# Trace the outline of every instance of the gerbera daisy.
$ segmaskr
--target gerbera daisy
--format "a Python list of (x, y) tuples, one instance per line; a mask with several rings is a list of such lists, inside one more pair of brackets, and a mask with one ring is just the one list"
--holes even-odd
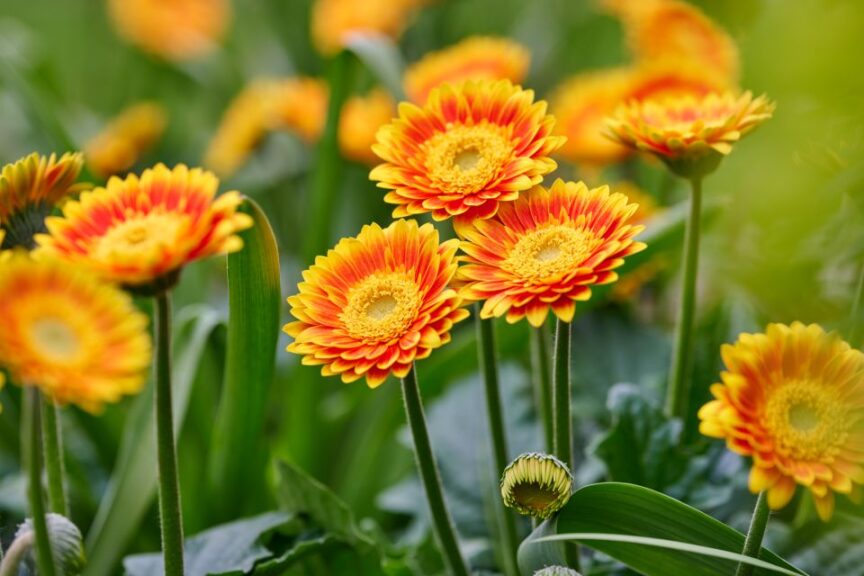
[(372, 151), (376, 133), (381, 126), (390, 122), (396, 114), (396, 103), (386, 90), (378, 88), (365, 95), (352, 97), (345, 104), (340, 115), (338, 136), (340, 149), (345, 157), (358, 162), (370, 165), (377, 164), (380, 160)]
[(449, 284), (456, 270), (455, 255), (459, 241), (452, 240), (439, 244), (438, 233), (430, 223), (420, 226), (413, 220), (399, 220), (383, 229), (376, 224), (365, 226), (356, 238), (345, 238), (304, 273), (296, 295), (288, 298), (292, 314), (297, 320), (286, 325), (283, 330), (295, 339), (286, 350), (302, 355), (305, 365), (321, 365), (323, 376), (340, 375), (344, 382), (352, 382), (364, 377), (370, 387), (378, 387), (391, 372), (402, 379), (407, 375), (414, 361), (427, 357), (435, 349), (449, 341), (452, 325), (468, 316), (468, 312), (460, 307), (461, 300)]
[(13, 163), (5, 165), (0, 173), (0, 228), (6, 231), (7, 235), (2, 245), (5, 249), (17, 246), (32, 248), (34, 235), (44, 230), (44, 219), (54, 206), (68, 195), (78, 191), (83, 186), (75, 184), (83, 164), (83, 156), (79, 153), (66, 153), (58, 159), (54, 153), (47, 157), (34, 153)]
[(370, 178), (378, 181), (378, 187), (389, 189), (384, 201), (396, 205), (392, 216), (401, 217), (428, 212), (438, 221), (456, 215), (467, 219), (492, 217), (500, 204), (514, 201), (521, 192), (539, 183), (558, 165), (548, 156), (563, 144), (565, 138), (552, 135), (554, 118), (546, 114), (546, 102), (534, 102), (534, 91), (524, 90), (507, 80), (468, 82), (458, 85), (445, 84), (433, 90), (423, 108), (404, 102), (399, 106), (399, 118), (379, 130), (373, 150), (385, 162), (372, 170)]
[(783, 508), (793, 497), (797, 484), (807, 487), (813, 495), (820, 517), (827, 521), (834, 511), (834, 492), (845, 494), (859, 493), (864, 481), (864, 353), (852, 348), (835, 333), (827, 333), (819, 326), (796, 322), (791, 325), (770, 324), (764, 334), (742, 334), (734, 345), (725, 344), (720, 350), (727, 370), (721, 373), (722, 382), (711, 386), (714, 399), (699, 410), (700, 431), (707, 436), (725, 439), (730, 450), (753, 458), (749, 486), (754, 493), (766, 491), (771, 509)]
[(23, 252), (0, 261), (0, 316), (3, 320), (3, 328), (0, 332), (0, 362), (17, 384), (37, 386), (48, 396), (61, 403), (73, 403), (90, 412), (98, 412), (105, 403), (118, 401), (123, 395), (134, 394), (143, 387), (151, 356), (151, 343), (147, 329), (147, 318), (135, 308), (131, 298), (121, 291), (98, 280), (81, 269), (51, 259), (35, 261)]
[(414, 10), (419, 6), (416, 0), (316, 0), (312, 6), (311, 25), (311, 32), (313, 43), (320, 53), (330, 56), (343, 49), (351, 34), (360, 33), (385, 35), (395, 39), (400, 36)]
[(38, 235), (39, 253), (57, 257), (90, 270), (107, 279), (145, 292), (162, 290), (173, 285), (182, 266), (194, 260), (235, 251), (242, 247), (242, 242), (236, 233), (253, 225), (250, 216), (236, 211), (242, 200), (239, 192), (233, 191), (215, 197), (219, 181), (212, 173), (179, 165), (172, 170), (160, 164), (144, 171), (141, 176), (131, 175), (122, 180), (116, 177), (111, 178), (105, 187), (83, 193), (78, 201), (67, 202), (60, 217), (49, 217), (46, 221), (49, 234)]
[(506, 79), (518, 85), (525, 79), (530, 63), (530, 55), (527, 49), (513, 40), (502, 38), (477, 36), (467, 38), (449, 47), (427, 54), (423, 58), (406, 69), (404, 77), (405, 92), (410, 100), (421, 105), (425, 102), (431, 90), (444, 83), (454, 84), (467, 80), (493, 80)]
[(158, 103), (144, 102), (128, 107), (115, 118), (85, 146), (85, 158), (90, 171), (103, 178), (123, 172), (131, 168), (163, 135), (166, 125), (166, 115), (164, 109)]
[(645, 245), (632, 239), (644, 228), (630, 223), (638, 206), (629, 203), (624, 195), (610, 192), (607, 186), (589, 190), (583, 183), (556, 181), (548, 190), (539, 186), (521, 195), (515, 202), (503, 204), (495, 218), (476, 221), (456, 229), (463, 241), (460, 247), (466, 255), (457, 274), (461, 296), (470, 301), (484, 301), (480, 314), (483, 318), (506, 316), (507, 321), (513, 323), (526, 316), (533, 327), (542, 326), (550, 309), (564, 322), (572, 321), (576, 302), (590, 299), (592, 285), (607, 284), (618, 279), (614, 269), (623, 264), (625, 257), (644, 249)]
[(326, 83), (320, 79), (305, 77), (283, 79), (274, 85), (273, 101), (274, 109), (270, 124), (270, 128), (291, 131), (307, 142), (316, 142), (323, 131), (326, 119), (328, 100), (328, 89)]
[(607, 120), (607, 134), (615, 140), (633, 148), (651, 153), (663, 160), (674, 172), (685, 177), (703, 176), (715, 170), (722, 158), (731, 152), (733, 144), (772, 115), (775, 106), (764, 95), (754, 99), (749, 92), (737, 97), (728, 92), (723, 94), (712, 93), (700, 98), (689, 96), (672, 97), (658, 100), (634, 101), (620, 106), (613, 117)]
[(119, 34), (143, 50), (171, 60), (182, 60), (203, 55), (213, 50), (224, 34), (230, 21), (230, 5), (228, 0), (109, 0), (109, 13)]
[(534, 452), (521, 454), (503, 470), (500, 486), (501, 495), (506, 506), (513, 508), (519, 513), (544, 519), (549, 517), (565, 505), (571, 496), (572, 486), (572, 477), (567, 466), (555, 457), (547, 454)]

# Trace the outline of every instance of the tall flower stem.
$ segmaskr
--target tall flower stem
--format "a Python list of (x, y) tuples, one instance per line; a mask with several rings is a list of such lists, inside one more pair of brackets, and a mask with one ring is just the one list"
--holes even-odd
[(554, 451), (559, 460), (565, 463), (572, 469), (572, 428), (571, 405), (570, 368), (570, 353), (571, 339), (570, 324), (559, 319), (556, 326), (554, 365), (553, 379), (554, 383)]
[(36, 542), (36, 558), (39, 576), (53, 576), (57, 573), (52, 554), (46, 519), (44, 498), (42, 491), (42, 454), (40, 393), (37, 388), (28, 385), (25, 395), (25, 405), (22, 424), (23, 428), (22, 433), (23, 446), (28, 474), (28, 497)]
[(676, 334), (666, 400), (666, 411), (669, 416), (685, 419), (689, 393), (688, 378), (690, 373), (691, 363), (699, 247), (702, 191), (702, 181), (699, 176), (691, 180), (692, 187), (690, 211), (686, 226), (683, 262), (684, 266), (679, 312), (677, 321)]
[[(745, 542), (743, 555), (752, 558), (758, 558), (761, 549), (761, 545), (770, 516), (770, 511), (767, 500), (767, 494), (764, 490), (758, 496)], [(748, 564), (740, 563), (734, 576), (750, 576), (754, 573), (755, 566)]]
[[(480, 318), (479, 305), (475, 305), (480, 368), (483, 375), (487, 410), (493, 449), (493, 462), (496, 472), (496, 478), (500, 477), (508, 463), (506, 435), (501, 403), (498, 368), (496, 357), (493, 320)], [(495, 498), (496, 516), (499, 520), (499, 528), (504, 559), (505, 573), (514, 576), (519, 576), (516, 557), (517, 535), (515, 519), (511, 511), (505, 508), (500, 498)]]
[(433, 527), (438, 540), (449, 572), (454, 576), (469, 576), (468, 568), (460, 552), (453, 523), (445, 502), (438, 468), (432, 449), (416, 376), (414, 366), (402, 380), (402, 387), (405, 409), (414, 444), (416, 461), (431, 512)]
[(548, 325), (543, 324), (540, 328), (530, 328), (530, 341), (532, 372), (536, 393), (538, 411), (542, 422), (547, 451), (554, 452), (553, 395), (550, 364), (549, 360)]
[(48, 481), (49, 511), (69, 517), (68, 503), (65, 485), (65, 469), (63, 459), (62, 435), (57, 407), (51, 399), (47, 398), (41, 402), (41, 411), (42, 431), (44, 443), (44, 450)]
[(159, 488), (159, 505), (165, 576), (183, 576), (184, 570), (182, 518), (176, 452), (173, 430), (173, 416), (171, 370), (171, 307), (169, 291), (165, 290), (155, 296), (156, 311), (155, 334), (156, 351), (155, 358), (155, 412), (156, 418)]

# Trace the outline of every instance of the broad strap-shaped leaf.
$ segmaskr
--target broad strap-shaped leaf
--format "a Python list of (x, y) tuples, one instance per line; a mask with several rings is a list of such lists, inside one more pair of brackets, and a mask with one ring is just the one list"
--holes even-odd
[(398, 48), (390, 38), (384, 35), (365, 32), (351, 34), (347, 42), (347, 49), (354, 53), (363, 63), (378, 79), (397, 101), (403, 101), (407, 99), (404, 93), (402, 82), (403, 74), (405, 66)]
[(252, 511), (265, 493), (266, 457), (261, 439), (273, 377), (278, 334), (281, 293), (278, 251), (274, 233), (264, 213), (255, 202), (247, 198), (240, 209), (254, 219), (254, 225), (240, 235), (244, 243), (243, 249), (228, 256), (227, 271), (229, 295), (229, 311), (225, 380), (212, 440), (209, 468), (209, 492), (214, 518), (226, 520)]
[[(157, 486), (156, 435), (153, 411), (152, 384), (148, 384), (147, 388), (135, 401), (127, 420), (115, 468), (86, 539), (87, 564), (83, 576), (103, 576), (112, 572), (123, 552), (134, 537), (143, 518), (153, 501)], [(174, 428), (175, 438), (179, 435), (201, 358), (215, 330), (222, 325), (222, 316), (210, 308), (196, 305), (182, 309), (177, 316), (174, 338), (173, 392), (174, 396)]]

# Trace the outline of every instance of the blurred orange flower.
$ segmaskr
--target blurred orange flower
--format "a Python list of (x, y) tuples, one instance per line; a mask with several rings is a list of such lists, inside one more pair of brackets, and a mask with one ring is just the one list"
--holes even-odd
[(163, 135), (167, 123), (165, 111), (159, 104), (151, 102), (143, 102), (126, 108), (116, 117), (98, 134), (86, 144), (84, 153), (88, 167), (94, 174), (103, 178), (124, 172), (132, 167)]
[(455, 254), (458, 246), (457, 239), (439, 244), (438, 233), (430, 223), (420, 226), (414, 220), (398, 220), (383, 229), (376, 224), (364, 226), (357, 238), (344, 238), (325, 256), (318, 256), (314, 265), (303, 273), (304, 281), (298, 285), (299, 294), (288, 298), (292, 314), (297, 320), (286, 325), (283, 330), (295, 339), (286, 350), (301, 355), (303, 365), (322, 365), (321, 373), (326, 376), (337, 375), (346, 383), (365, 377), (369, 387), (376, 388), (392, 373), (400, 378), (406, 376), (414, 361), (427, 357), (435, 349), (450, 341), (451, 325), (469, 316), (467, 310), (460, 308), (461, 300), (449, 284), (456, 270)]
[(703, 175), (714, 170), (721, 158), (731, 152), (733, 144), (772, 115), (775, 106), (764, 95), (754, 99), (749, 92), (739, 97), (727, 92), (719, 95), (713, 92), (699, 99), (689, 95), (658, 100), (632, 101), (619, 107), (614, 116), (607, 120), (608, 135), (615, 140), (635, 149), (652, 153), (667, 163), (673, 171), (686, 177), (692, 176), (694, 170)]
[(170, 60), (182, 60), (197, 57), (212, 51), (224, 35), (230, 20), (230, 5), (228, 0), (109, 0), (108, 5), (110, 15), (119, 34), (143, 50)]
[(396, 39), (400, 36), (413, 12), (421, 4), (416, 0), (316, 0), (312, 6), (311, 25), (312, 42), (320, 53), (328, 56), (336, 54), (343, 48), (350, 35), (355, 33), (380, 34)]
[(114, 287), (98, 280), (81, 269), (52, 260), (36, 261), (20, 252), (0, 261), (0, 316), (3, 320), (3, 328), (0, 332), (0, 362), (17, 384), (37, 386), (48, 396), (61, 403), (72, 403), (90, 412), (100, 412), (104, 403), (116, 402), (124, 395), (137, 393), (144, 386), (151, 357), (151, 343), (147, 327), (147, 317), (136, 309), (130, 297)]
[(507, 79), (518, 85), (524, 80), (530, 66), (530, 55), (527, 49), (513, 40), (502, 38), (477, 36), (465, 39), (449, 47), (427, 54), (420, 60), (407, 68), (404, 78), (405, 90), (409, 100), (422, 105), (426, 100), (431, 90), (444, 83), (457, 83), (467, 80), (492, 80)]
[(83, 193), (79, 200), (65, 203), (62, 217), (49, 217), (46, 222), (49, 233), (37, 236), (38, 254), (56, 257), (90, 270), (109, 280), (148, 292), (162, 290), (173, 285), (182, 266), (192, 261), (214, 255), (238, 251), (243, 245), (236, 233), (253, 225), (250, 216), (236, 211), (243, 199), (237, 191), (227, 192), (216, 198), (218, 180), (212, 173), (179, 165), (172, 169), (160, 164), (144, 171), (140, 177), (132, 174), (122, 180), (113, 176), (104, 187)]
[(827, 334), (819, 325), (795, 322), (790, 326), (771, 323), (764, 334), (741, 334), (736, 344), (724, 344), (720, 350), (727, 370), (721, 373), (722, 382), (710, 387), (714, 398), (699, 411), (700, 431), (707, 436), (725, 439), (730, 450), (754, 458), (748, 486), (755, 493), (767, 490), (769, 507), (780, 510), (793, 498), (797, 484), (807, 487), (813, 495), (819, 515), (825, 522), (831, 518), (834, 507), (834, 492), (859, 496), (864, 482), (864, 353), (852, 348), (835, 333)]
[(483, 319), (505, 315), (508, 322), (514, 323), (525, 317), (532, 326), (538, 327), (543, 324), (550, 309), (562, 321), (571, 322), (577, 301), (589, 300), (592, 286), (611, 283), (618, 278), (614, 270), (624, 263), (624, 258), (645, 248), (645, 244), (632, 240), (644, 227), (630, 223), (637, 208), (624, 195), (610, 192), (607, 186), (589, 190), (584, 184), (556, 180), (548, 190), (541, 185), (521, 194), (515, 202), (502, 204), (496, 216), (487, 220), (477, 220), (455, 229), (462, 239), (461, 248), (466, 255), (457, 273), (460, 295), (468, 301), (484, 301), (480, 314)]
[(547, 114), (545, 101), (534, 102), (534, 91), (524, 90), (507, 80), (468, 82), (458, 85), (445, 84), (433, 90), (423, 108), (405, 102), (399, 105), (399, 118), (379, 130), (373, 151), (385, 161), (371, 171), (370, 178), (378, 181), (378, 187), (389, 189), (384, 201), (396, 205), (392, 216), (400, 217), (429, 212), (438, 221), (454, 216), (466, 219), (492, 217), (500, 204), (515, 200), (521, 192), (539, 183), (558, 165), (548, 156), (563, 144), (564, 138), (552, 135), (555, 119)]
[(304, 77), (299, 77), (282, 80), (275, 85), (274, 114), (269, 125), (275, 129), (287, 130), (295, 133), (306, 142), (312, 142), (317, 141), (323, 131), (326, 121), (328, 98), (328, 89), (326, 83), (319, 79)]
[(341, 152), (347, 158), (368, 165), (376, 165), (380, 160), (374, 153), (372, 149), (378, 129), (391, 121), (397, 112), (396, 103), (386, 90), (378, 88), (371, 91), (366, 96), (356, 96), (349, 99), (345, 104), (341, 112), (338, 136)]

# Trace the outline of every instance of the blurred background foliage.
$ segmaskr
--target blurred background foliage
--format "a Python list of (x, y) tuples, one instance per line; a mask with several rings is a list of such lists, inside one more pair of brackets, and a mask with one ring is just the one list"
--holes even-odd
[[(816, 322), (849, 333), (853, 295), (864, 264), (864, 79), (859, 62), (864, 51), (864, 12), (857, 0), (703, 0), (695, 3), (733, 36), (741, 51), (743, 88), (767, 94), (779, 104), (774, 118), (738, 148), (706, 183), (706, 197), (714, 208), (704, 238), (698, 303), (700, 332), (691, 413), (707, 398), (707, 386), (717, 378), (720, 344), (771, 322)], [(313, 540), (292, 511), (320, 526), (327, 516), (285, 503), (277, 496), (292, 485), (275, 463), (289, 461), (330, 487), (352, 510), (366, 547), (383, 550), (393, 573), (435, 573), (441, 566), (432, 546), (403, 425), (398, 387), (392, 381), (374, 391), (321, 378), (280, 349), (260, 444), (268, 446), (268, 461), (247, 474), (266, 477), (270, 489), (229, 493), (205, 489), (213, 428), (222, 393), (227, 310), (224, 264), (207, 261), (189, 267), (177, 292), (177, 357), (190, 356), (180, 383), (189, 393), (179, 447), (187, 534), (195, 534), (225, 519), (222, 498), (240, 516), (287, 508), (288, 516), (261, 520), (261, 534), (281, 525), (276, 545), (294, 551), (300, 534)], [(0, 10), (0, 161), (6, 164), (28, 153), (77, 150), (122, 108), (142, 100), (158, 101), (167, 109), (167, 133), (135, 169), (158, 162), (198, 165), (227, 105), (251, 79), (266, 76), (323, 76), (324, 62), (309, 43), (309, 1), (234, 0), (231, 27), (221, 48), (199, 61), (174, 65), (143, 53), (118, 38), (100, 1), (3, 0)], [(676, 496), (739, 528), (745, 525), (751, 502), (741, 461), (714, 443), (696, 441), (682, 454), (673, 439), (693, 431), (676, 429), (658, 410), (669, 350), (676, 266), (668, 266), (628, 304), (596, 298), (576, 322), (574, 330), (574, 414), (584, 460), (579, 466), (579, 483), (608, 478), (641, 483)], [(568, 0), (442, 0), (425, 7), (398, 42), (406, 62), (474, 34), (510, 36), (530, 49), (533, 61), (526, 84), (543, 96), (572, 73), (621, 64), (628, 59), (619, 23), (591, 2)], [(143, 398), (125, 401), (96, 418), (71, 409), (64, 412), (74, 519), (98, 550), (100, 574), (117, 572), (121, 556), (159, 548), (152, 470), (128, 471), (145, 430)], [(472, 327), (467, 323), (456, 330), (453, 341), (418, 367), (449, 499), (468, 553), (476, 567), (495, 568), (487, 521), (494, 486)], [(280, 251), (283, 296), (293, 293), (301, 267), (314, 149), (287, 133), (273, 133), (222, 189), (238, 189), (261, 204), (274, 227)], [(851, 574), (844, 566), (862, 565), (864, 552), (837, 554), (847, 534), (862, 530), (861, 509), (846, 503), (837, 523), (817, 529), (807, 502), (783, 512), (771, 535), (773, 546), (820, 575)], [(543, 447), (529, 375), (526, 326), (497, 323), (511, 454)], [(6, 540), (23, 514), (23, 480), (18, 471), (17, 389), (0, 390), (0, 532)], [(363, 223), (389, 221), (389, 211), (363, 165), (349, 164), (342, 177), (331, 240), (357, 232)], [(639, 160), (592, 177), (593, 186), (628, 176), (667, 206), (686, 198), (682, 185), (649, 161)], [(355, 562), (333, 554), (303, 565), (311, 573), (338, 573), (339, 562)], [(375, 80), (358, 66), (353, 88), (364, 92)], [(674, 231), (662, 258), (675, 264), (678, 244)], [(576, 168), (561, 162), (559, 176), (579, 177)], [(613, 573), (599, 555), (592, 573)], [(109, 501), (119, 507), (109, 519), (99, 505)], [(147, 574), (146, 562), (126, 566), (130, 573)], [(622, 453), (640, 451), (639, 462), (622, 461)], [(118, 475), (126, 474), (125, 492), (118, 496)]]

